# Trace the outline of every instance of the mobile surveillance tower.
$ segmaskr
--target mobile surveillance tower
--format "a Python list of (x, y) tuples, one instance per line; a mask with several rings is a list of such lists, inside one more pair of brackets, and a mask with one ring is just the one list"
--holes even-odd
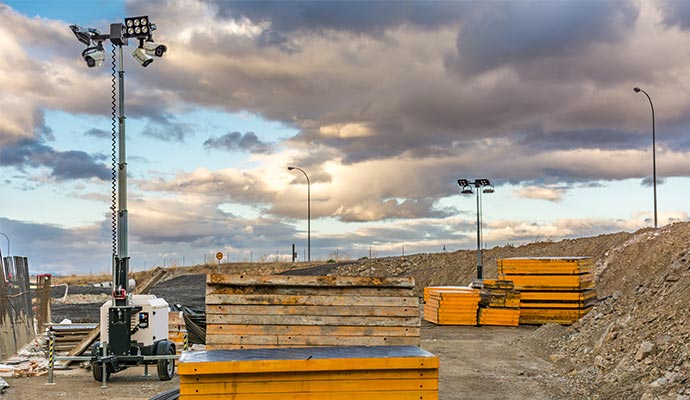
[[(92, 348), (91, 365), (94, 379), (105, 382), (111, 374), (133, 365), (157, 364), (160, 380), (170, 380), (174, 373), (175, 344), (168, 340), (168, 303), (151, 295), (133, 295), (128, 292), (129, 255), (128, 250), (127, 173), (125, 137), (123, 46), (127, 46), (130, 38), (139, 43), (132, 55), (144, 68), (152, 63), (155, 57), (162, 57), (167, 51), (167, 46), (155, 43), (152, 34), (156, 27), (147, 16), (124, 18), (124, 23), (111, 23), (109, 33), (103, 35), (96, 29), (70, 25), (72, 31), (80, 42), (87, 46), (81, 55), (89, 68), (97, 67), (106, 59), (103, 43), (110, 40), (112, 47), (112, 207), (113, 272), (112, 299), (101, 306), (100, 313), (101, 342), (96, 342)], [(119, 142), (119, 159), (116, 165), (116, 146)], [(116, 49), (118, 53), (118, 67), (116, 71)], [(115, 118), (118, 122), (117, 136), (115, 128)], [(118, 84), (116, 89), (116, 72)]]

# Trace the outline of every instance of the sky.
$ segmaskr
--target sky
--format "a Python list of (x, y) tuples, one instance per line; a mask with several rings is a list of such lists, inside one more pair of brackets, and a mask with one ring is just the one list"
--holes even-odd
[(71, 0), (66, 2), (18, 0), (0, 3), (0, 227), (1, 253), (28, 257), (32, 272), (103, 273), (111, 269), (111, 45), (106, 42), (106, 61), (98, 68), (88, 68), (80, 55), (84, 48), (67, 26), (73, 24), (109, 31), (109, 25), (129, 16), (148, 15), (157, 26), (153, 39), (168, 46), (168, 52), (144, 69), (131, 56), (135, 42), (124, 48), (130, 267), (135, 271), (161, 266), (198, 264), (223, 251), (226, 261), (288, 261), (294, 243), (299, 261), (305, 261), (308, 231), (306, 177), (291, 165), (303, 169), (310, 178), (311, 260), (448, 251), (476, 248), (477, 196), (461, 194), (457, 179), (490, 178), (496, 192), (482, 195), (483, 248), (635, 230), (653, 225), (652, 118), (649, 99), (632, 88), (642, 87), (653, 101), (655, 114), (658, 226), (688, 220), (690, 185), (690, 2), (665, 0), (499, 1), (285, 1), (163, 0), (139, 1)]

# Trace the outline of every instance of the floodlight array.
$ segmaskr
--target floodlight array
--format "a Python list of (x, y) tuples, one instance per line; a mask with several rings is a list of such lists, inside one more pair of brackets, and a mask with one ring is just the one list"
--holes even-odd
[(155, 25), (151, 24), (148, 16), (140, 16), (134, 17), (125, 18), (123, 37), (128, 38), (138, 38), (143, 39), (150, 38), (152, 30), (155, 30)]

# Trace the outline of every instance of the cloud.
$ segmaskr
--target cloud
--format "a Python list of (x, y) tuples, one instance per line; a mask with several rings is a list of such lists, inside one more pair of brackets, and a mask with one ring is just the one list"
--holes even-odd
[[(645, 177), (641, 180), (640, 185), (644, 187), (652, 187), (654, 181), (653, 177), (649, 176)], [(657, 185), (662, 185), (666, 183), (666, 179), (661, 177), (657, 177)]]
[(252, 153), (269, 153), (271, 150), (271, 145), (260, 140), (254, 132), (249, 132), (243, 133), (235, 131), (234, 132), (230, 132), (219, 137), (212, 137), (203, 142), (203, 146), (208, 149), (222, 149), (230, 151), (238, 150), (245, 151)]
[(104, 130), (96, 128), (92, 128), (84, 132), (84, 135), (91, 136), (98, 138), (110, 138), (111, 136), (111, 132), (108, 132)]
[(174, 117), (165, 113), (161, 113), (157, 114), (148, 114), (148, 122), (141, 132), (144, 135), (164, 141), (184, 142), (186, 138), (194, 133), (194, 131), (191, 124), (179, 121)]
[(638, 12), (628, 0), (605, 1), (586, 0), (575, 3), (565, 2), (522, 1), (503, 3), (498, 7), (493, 3), (486, 4), (463, 23), (457, 40), (458, 56), (456, 63), (462, 70), (473, 74), (483, 72), (508, 64), (549, 57), (578, 53), (590, 44), (603, 42), (607, 43), (621, 41), (632, 28)]
[(329, 30), (345, 31), (354, 33), (381, 34), (387, 29), (407, 25), (433, 29), (459, 20), (474, 6), (470, 3), (452, 2), (436, 2), (431, 8), (428, 2), (407, 0), (370, 2), (348, 1), (317, 2), (313, 1), (271, 1), (257, 2), (212, 0), (208, 2), (216, 5), (219, 16), (237, 19), (245, 17), (255, 22), (266, 21), (270, 22), (272, 29), (282, 32), (290, 32), (302, 30), (314, 31)]
[(558, 202), (562, 201), (563, 193), (567, 188), (553, 188), (547, 187), (527, 186), (522, 188), (515, 190), (516, 195), (520, 197), (534, 199), (539, 199), (554, 202)]
[(34, 139), (22, 139), (10, 145), (0, 148), (0, 166), (11, 166), (23, 171), (27, 167), (37, 168), (44, 167), (50, 169), (50, 176), (59, 181), (96, 178), (102, 180), (110, 180), (110, 170), (100, 162), (105, 158), (98, 155), (94, 155), (81, 151), (72, 150), (66, 151), (58, 151), (53, 148)]
[(658, 2), (663, 15), (663, 22), (668, 26), (678, 26), (682, 29), (686, 30), (690, 29), (690, 5), (687, 1), (681, 0), (662, 0)]

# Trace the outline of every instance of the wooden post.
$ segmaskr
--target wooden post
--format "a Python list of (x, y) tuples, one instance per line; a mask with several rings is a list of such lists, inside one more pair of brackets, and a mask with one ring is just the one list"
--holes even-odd
[(36, 276), (37, 296), (37, 307), (36, 311), (37, 313), (36, 317), (37, 321), (37, 332), (38, 334), (42, 333), (46, 324), (51, 322), (51, 274), (42, 274)]

